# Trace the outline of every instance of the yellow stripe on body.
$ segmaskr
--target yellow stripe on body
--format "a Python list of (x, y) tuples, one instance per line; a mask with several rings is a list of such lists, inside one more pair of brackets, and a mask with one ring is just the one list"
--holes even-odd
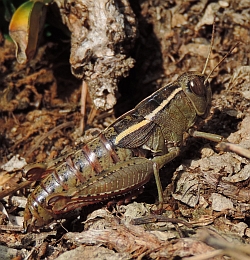
[(139, 123), (135, 124), (131, 126), (125, 130), (123, 131), (118, 135), (117, 136), (115, 140), (115, 144), (117, 145), (120, 141), (121, 140), (131, 133), (139, 129), (149, 123), (151, 122), (147, 120), (143, 120)]
[(133, 132), (150, 123), (153, 117), (165, 107), (175, 96), (175, 95), (181, 91), (182, 91), (182, 87), (175, 89), (167, 99), (162, 101), (162, 103), (155, 109), (150, 113), (144, 117), (145, 119), (138, 123), (131, 126), (125, 130), (118, 134), (115, 140), (115, 144), (117, 145), (121, 140)]
[(182, 90), (181, 86), (180, 88), (175, 89), (169, 97), (165, 100), (163, 100), (161, 104), (149, 114), (145, 116), (145, 119), (149, 120), (150, 122), (152, 118), (166, 106), (175, 96), (175, 95), (181, 91), (182, 91)]

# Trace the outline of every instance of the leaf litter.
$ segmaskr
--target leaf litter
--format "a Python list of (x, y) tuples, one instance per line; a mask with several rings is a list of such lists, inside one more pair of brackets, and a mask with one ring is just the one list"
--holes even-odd
[[(249, 214), (249, 161), (233, 153), (220, 151), (210, 142), (191, 139), (181, 156), (166, 166), (160, 173), (165, 192), (165, 212), (159, 217), (152, 217), (148, 223), (133, 225), (135, 219), (144, 219), (152, 214), (153, 205), (157, 198), (154, 181), (146, 185), (144, 193), (138, 197), (137, 202), (115, 207), (112, 211), (105, 210), (105, 204), (90, 207), (70, 223), (65, 222), (54, 224), (55, 231), (42, 229), (40, 234), (24, 234), (12, 231), (13, 223), (10, 216), (21, 218), (25, 201), (34, 184), (29, 184), (29, 189), (22, 187), (2, 199), (2, 208), (1, 225), (7, 226), (10, 230), (2, 230), (0, 235), (2, 259), (64, 259), (69, 256), (73, 259), (83, 259), (83, 255), (93, 259), (173, 259), (177, 257), (184, 259), (226, 259), (249, 259), (249, 244), (250, 230), (248, 226)], [(246, 1), (235, 2), (221, 1), (214, 3), (207, 1), (190, 2), (176, 1), (139, 1), (131, 4), (136, 20), (139, 33), (132, 56), (136, 63), (129, 77), (121, 81), (118, 87), (121, 95), (115, 108), (116, 116), (126, 112), (142, 99), (160, 87), (174, 80), (182, 73), (189, 70), (202, 70), (209, 47), (213, 17), (216, 15), (215, 42), (209, 68), (213, 67), (232, 46), (239, 39), (242, 43), (215, 72), (211, 81), (213, 92), (213, 101), (210, 118), (206, 120), (202, 130), (223, 135), (231, 142), (239, 144), (245, 148), (250, 150), (249, 81), (249, 6)], [(28, 67), (15, 63), (14, 45), (2, 39), (0, 49), (1, 64), (0, 69), (1, 76), (0, 101), (1, 118), (0, 141), (1, 168), (16, 155), (23, 157), (27, 163), (39, 163), (57, 158), (61, 153), (66, 154), (79, 144), (93, 138), (96, 129), (102, 130), (114, 120), (115, 115), (98, 112), (85, 137), (80, 136), (78, 130), (80, 117), (79, 106), (81, 82), (70, 75), (70, 70), (67, 55), (52, 56), (56, 53), (60, 53), (63, 48), (59, 43), (49, 42), (41, 46), (36, 57)], [(5, 191), (24, 182), (21, 169), (14, 172), (7, 169), (1, 171), (1, 191)], [(87, 111), (91, 110), (91, 100), (87, 98)]]

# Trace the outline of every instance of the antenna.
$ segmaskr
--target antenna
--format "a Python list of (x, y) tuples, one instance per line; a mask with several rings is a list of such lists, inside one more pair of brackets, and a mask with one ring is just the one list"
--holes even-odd
[(213, 22), (212, 37), (210, 47), (209, 53), (206, 60), (205, 65), (203, 69), (202, 74), (205, 74), (205, 71), (207, 67), (209, 60), (209, 59), (211, 55), (214, 42), (215, 26), (215, 16)]
[(219, 65), (226, 59), (228, 55), (232, 53), (232, 52), (240, 43), (241, 42), (237, 42), (230, 50), (218, 63), (212, 70), (208, 75), (205, 80), (204, 82), (204, 86), (205, 85), (212, 74)]
[[(240, 43), (241, 42), (237, 42), (230, 50), (218, 63), (211, 71), (206, 78), (204, 82), (204, 86), (206, 84), (208, 80), (211, 76), (212, 74), (219, 65), (225, 60), (228, 55), (232, 53), (232, 52)], [(213, 24), (212, 35), (210, 48), (209, 53), (206, 60), (205, 65), (203, 69), (202, 74), (205, 74), (205, 71), (206, 69), (211, 55), (214, 42), (215, 28), (215, 18), (217, 17), (214, 17)]]

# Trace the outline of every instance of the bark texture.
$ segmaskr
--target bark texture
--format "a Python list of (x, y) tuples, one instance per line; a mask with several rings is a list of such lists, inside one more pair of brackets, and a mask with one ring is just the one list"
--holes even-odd
[(117, 90), (117, 84), (120, 78), (127, 76), (129, 71), (134, 65), (134, 59), (129, 56), (129, 51), (133, 46), (136, 35), (136, 23), (135, 16), (127, 0), (97, 0), (93, 1), (83, 0), (70, 0), (66, 2), (63, 0), (55, 0), (59, 7), (63, 22), (65, 23), (71, 32), (71, 54), (70, 61), (73, 75), (86, 81), (88, 85), (90, 95), (96, 107), (105, 110), (113, 108), (116, 102)]

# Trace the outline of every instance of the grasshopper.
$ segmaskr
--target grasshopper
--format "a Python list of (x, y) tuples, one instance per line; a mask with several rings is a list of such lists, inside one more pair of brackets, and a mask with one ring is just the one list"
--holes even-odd
[[(159, 176), (159, 169), (179, 155), (186, 139), (188, 136), (201, 137), (217, 142), (227, 143), (222, 136), (197, 131), (195, 128), (199, 122), (205, 119), (209, 113), (212, 95), (211, 88), (208, 83), (209, 78), (215, 69), (222, 61), (212, 70), (208, 76), (204, 74), (212, 48), (212, 44), (202, 73), (193, 71), (183, 73), (177, 80), (161, 88), (142, 101), (134, 108), (120, 117), (93, 140), (83, 146), (65, 159), (63, 163), (51, 170), (49, 174), (29, 196), (24, 214), (24, 231), (45, 226), (55, 219), (59, 219), (79, 208), (121, 196), (131, 196), (142, 188), (154, 174), (158, 191), (160, 206), (163, 202), (162, 188)], [(249, 158), (249, 152), (244, 150), (244, 151)], [(222, 60), (233, 50), (231, 50)]]

